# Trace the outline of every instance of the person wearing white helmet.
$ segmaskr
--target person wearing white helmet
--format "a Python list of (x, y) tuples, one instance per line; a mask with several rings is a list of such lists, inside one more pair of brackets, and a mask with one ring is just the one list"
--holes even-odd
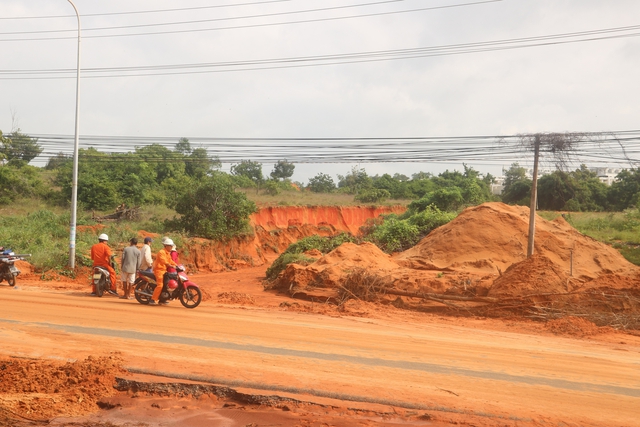
[[(107, 243), (109, 239), (107, 234), (103, 233), (98, 236), (98, 243), (93, 245), (91, 248), (91, 258), (93, 262), (93, 267), (98, 266), (106, 268), (109, 272), (111, 281), (110, 288), (107, 292), (117, 296), (116, 274), (111, 262), (112, 252)], [(92, 295), (96, 295), (95, 285), (92, 285)]]
[(157, 305), (165, 280), (165, 276), (168, 268), (178, 266), (171, 256), (171, 251), (174, 245), (173, 240), (164, 237), (162, 242), (164, 247), (157, 254), (153, 264), (153, 272), (156, 279), (156, 283), (157, 285), (154, 291), (150, 305)]

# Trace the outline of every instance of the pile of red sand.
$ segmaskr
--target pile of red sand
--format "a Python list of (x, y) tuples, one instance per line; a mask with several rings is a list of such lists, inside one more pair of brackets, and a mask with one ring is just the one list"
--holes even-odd
[(347, 242), (320, 258), (312, 264), (306, 267), (295, 264), (289, 264), (279, 278), (277, 287), (299, 290), (308, 287), (315, 287), (336, 288), (342, 281), (344, 275), (357, 268), (362, 268), (380, 275), (384, 275), (399, 268), (398, 264), (388, 255), (383, 252), (376, 246), (370, 243), (356, 244)]
[(309, 266), (290, 265), (280, 279), (280, 288), (287, 286), (299, 289), (307, 286), (320, 287), (336, 287), (353, 268), (360, 267), (376, 274), (390, 278), (397, 287), (425, 292), (458, 289), (465, 290), (476, 285), (488, 288), (490, 296), (513, 296), (546, 293), (560, 293), (593, 287), (634, 288), (640, 275), (640, 268), (630, 263), (616, 250), (578, 232), (561, 217), (551, 221), (536, 216), (534, 257), (526, 257), (529, 222), (529, 208), (498, 203), (486, 203), (479, 206), (466, 209), (454, 220), (432, 232), (411, 249), (391, 257), (371, 244), (354, 245), (348, 242)]
[(116, 357), (106, 357), (94, 358), (90, 356), (86, 360), (64, 363), (50, 361), (21, 359), (0, 359), (0, 414), (11, 420), (15, 416), (38, 420), (42, 420), (60, 416), (77, 416), (98, 410), (97, 403), (101, 398), (115, 394), (115, 376), (124, 372), (120, 365), (120, 359)]

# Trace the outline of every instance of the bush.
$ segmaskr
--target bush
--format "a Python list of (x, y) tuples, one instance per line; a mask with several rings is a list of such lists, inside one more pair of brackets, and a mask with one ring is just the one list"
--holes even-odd
[(357, 239), (347, 233), (341, 233), (337, 235), (329, 237), (325, 237), (317, 235), (306, 237), (292, 244), (286, 249), (284, 253), (302, 253), (310, 250), (315, 249), (324, 254), (330, 252), (339, 246), (346, 242), (356, 243)]
[(235, 185), (228, 175), (221, 172), (216, 172), (210, 176), (205, 177), (196, 185), (178, 197), (175, 202), (175, 210), (181, 217), (168, 223), (193, 235), (211, 239), (219, 239), (240, 234), (248, 230), (248, 219), (250, 214), (256, 211), (256, 204), (247, 199), (245, 193), (235, 192)]
[(415, 245), (420, 240), (420, 230), (418, 226), (410, 223), (408, 220), (401, 220), (394, 216), (388, 216), (381, 225), (374, 227), (372, 233), (364, 239), (377, 245), (382, 250), (387, 253), (398, 252), (409, 248)]
[(280, 193), (280, 189), (278, 184), (277, 182), (272, 180), (267, 180), (262, 187), (263, 192), (266, 194), (273, 196), (277, 195)]
[(358, 193), (354, 198), (357, 201), (368, 203), (378, 203), (382, 202), (390, 197), (391, 195), (389, 191), (385, 189), (371, 189), (367, 190), (364, 190)]
[(303, 265), (307, 265), (315, 261), (314, 259), (304, 256), (304, 252), (315, 249), (324, 254), (329, 252), (346, 242), (356, 242), (357, 239), (347, 233), (342, 233), (334, 236), (326, 237), (315, 235), (306, 237), (292, 244), (278, 257), (267, 271), (267, 280), (274, 280), (280, 272), (284, 270), (289, 263), (297, 263)]
[(266, 271), (266, 276), (267, 280), (272, 280), (276, 278), (288, 265), (292, 263), (296, 263), (304, 266), (313, 263), (315, 259), (307, 257), (303, 254), (299, 253), (284, 253), (278, 257)]
[(418, 227), (421, 236), (425, 236), (434, 229), (439, 227), (449, 222), (455, 218), (456, 214), (452, 212), (444, 212), (433, 205), (429, 205), (426, 209), (416, 214), (411, 216), (407, 219), (409, 223)]

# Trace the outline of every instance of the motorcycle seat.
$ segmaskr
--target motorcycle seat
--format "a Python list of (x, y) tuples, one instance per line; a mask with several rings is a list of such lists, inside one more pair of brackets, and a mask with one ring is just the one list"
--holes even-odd
[(138, 273), (143, 276), (153, 279), (155, 279), (155, 276), (153, 272), (143, 271), (145, 270), (139, 270)]

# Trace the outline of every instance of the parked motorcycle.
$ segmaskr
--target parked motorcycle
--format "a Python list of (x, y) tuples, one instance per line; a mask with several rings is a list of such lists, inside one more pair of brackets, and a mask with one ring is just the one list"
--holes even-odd
[[(202, 300), (202, 293), (197, 284), (189, 280), (185, 272), (184, 266), (180, 265), (176, 267), (177, 273), (166, 273), (170, 276), (167, 285), (163, 287), (159, 300), (162, 304), (170, 300), (179, 299), (182, 305), (186, 308), (196, 308)], [(138, 270), (137, 277), (134, 283), (135, 289), (135, 298), (141, 304), (149, 304), (152, 299), (153, 292), (157, 285), (154, 274), (150, 272)]]
[[(107, 268), (99, 266), (93, 266), (92, 279), (96, 294), (98, 297), (102, 297), (105, 292), (109, 291), (111, 284), (110, 272)], [(112, 255), (110, 261), (112, 267), (115, 271), (116, 266), (115, 259), (115, 255)]]
[(20, 274), (20, 270), (14, 264), (16, 260), (23, 260), (27, 257), (31, 257), (31, 254), (16, 254), (10, 249), (6, 249), (0, 246), (0, 283), (4, 280), (6, 280), (9, 286), (15, 286), (16, 282), (16, 277)]

